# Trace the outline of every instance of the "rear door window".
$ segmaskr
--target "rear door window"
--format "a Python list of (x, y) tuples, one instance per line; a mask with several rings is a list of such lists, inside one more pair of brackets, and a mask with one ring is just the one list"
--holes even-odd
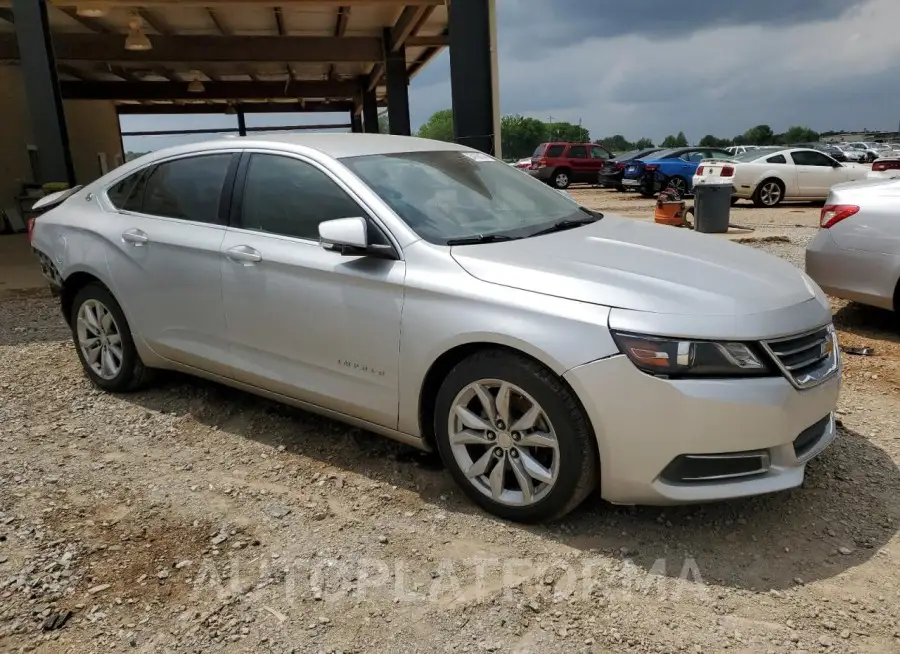
[(567, 155), (570, 158), (583, 159), (587, 159), (587, 150), (586, 146), (582, 145), (574, 145), (569, 147)]
[(604, 159), (611, 158), (613, 155), (603, 148), (595, 145), (591, 147), (591, 156), (594, 158), (599, 158)]
[(181, 219), (214, 224), (220, 223), (219, 210), (223, 187), (232, 159), (238, 155), (230, 153), (208, 155), (182, 158), (160, 164), (148, 175), (141, 213), (157, 216)]

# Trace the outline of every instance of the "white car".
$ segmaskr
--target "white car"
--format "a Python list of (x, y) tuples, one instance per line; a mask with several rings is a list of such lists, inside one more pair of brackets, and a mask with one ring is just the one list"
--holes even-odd
[(873, 162), (872, 167), (867, 176), (870, 179), (895, 179), (900, 178), (900, 151), (893, 150), (889, 153), (885, 153), (882, 157)]
[(733, 184), (733, 200), (750, 199), (759, 207), (775, 207), (783, 201), (809, 201), (826, 199), (831, 187), (837, 184), (866, 178), (867, 168), (853, 164), (843, 164), (821, 152), (806, 148), (786, 148), (770, 147), (746, 152), (729, 160), (719, 159), (701, 162), (693, 179), (694, 186), (714, 181)]

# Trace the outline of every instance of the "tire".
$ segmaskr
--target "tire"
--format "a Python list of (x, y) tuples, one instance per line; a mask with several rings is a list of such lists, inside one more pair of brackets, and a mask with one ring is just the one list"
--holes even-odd
[[(782, 181), (775, 178), (768, 178), (759, 184), (753, 194), (753, 202), (756, 207), (771, 208), (778, 206), (784, 199), (785, 186)], [(776, 194), (774, 187), (778, 189)]]
[[(446, 467), (467, 496), (486, 511), (504, 519), (526, 523), (537, 523), (559, 518), (574, 509), (596, 488), (599, 475), (599, 462), (593, 433), (586, 415), (571, 390), (553, 373), (531, 359), (501, 350), (486, 350), (473, 355), (456, 365), (446, 377), (437, 395), (434, 428), (438, 450)], [(512, 424), (502, 424), (495, 399), (504, 387), (509, 389), (506, 416)], [(484, 408), (477, 387), (486, 392), (495, 419)], [(454, 433), (465, 436), (465, 443), (451, 437), (451, 422)], [(477, 470), (471, 478), (463, 470)], [(511, 430), (517, 424), (522, 425), (521, 431)], [(539, 438), (540, 444), (525, 443)], [(536, 405), (537, 413), (528, 410)], [(470, 416), (463, 423), (462, 415)]]
[(667, 184), (667, 188), (674, 188), (678, 193), (678, 195), (682, 198), (686, 197), (689, 192), (689, 183), (682, 177), (677, 175), (670, 178)]
[(571, 172), (567, 169), (555, 169), (551, 178), (551, 184), (554, 188), (561, 189), (567, 189), (571, 183)]
[(639, 191), (642, 196), (646, 198), (652, 198), (656, 196), (655, 187), (655, 180), (651, 179), (652, 180), (648, 181), (646, 179), (642, 179), (639, 187)]
[[(138, 354), (126, 319), (120, 306), (108, 289), (99, 283), (91, 283), (80, 289), (73, 300), (70, 321), (76, 351), (87, 376), (95, 386), (110, 392), (125, 392), (137, 390), (149, 382), (152, 371), (144, 365)], [(101, 350), (95, 363), (90, 363), (87, 353), (95, 351), (82, 346), (87, 339), (99, 341), (98, 346)], [(98, 323), (104, 326), (99, 332), (97, 328)], [(94, 318), (92, 325), (90, 315)], [(118, 359), (118, 367), (114, 366)]]
[(619, 184), (615, 186), (615, 190), (618, 192), (626, 192), (627, 188), (623, 185)]

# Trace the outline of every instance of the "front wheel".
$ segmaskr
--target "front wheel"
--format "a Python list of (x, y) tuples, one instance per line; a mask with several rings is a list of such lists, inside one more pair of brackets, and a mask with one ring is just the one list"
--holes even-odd
[(108, 289), (98, 283), (91, 283), (80, 289), (74, 298), (70, 322), (78, 356), (89, 379), (97, 386), (107, 391), (116, 392), (136, 390), (149, 379), (150, 371), (145, 367), (136, 350), (129, 326), (120, 306)]
[(557, 376), (539, 364), (522, 356), (497, 350), (488, 350), (476, 354), (459, 363), (448, 375), (437, 396), (434, 426), (438, 449), (445, 464), (457, 483), (472, 500), (487, 511), (504, 519), (530, 523), (546, 521), (561, 517), (579, 505), (595, 487), (598, 475), (598, 462), (592, 431), (582, 409), (572, 393)]

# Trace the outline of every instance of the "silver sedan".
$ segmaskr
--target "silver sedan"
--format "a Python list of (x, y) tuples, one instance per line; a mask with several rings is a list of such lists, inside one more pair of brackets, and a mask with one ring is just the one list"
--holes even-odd
[(827, 299), (809, 278), (785, 261), (712, 237), (599, 214), (483, 153), (450, 143), (381, 135), (322, 134), (221, 140), (160, 151), (130, 162), (86, 187), (56, 198), (58, 205), (36, 219), (32, 242), (56, 290), (86, 374), (99, 387), (116, 393), (139, 388), (156, 368), (181, 370), (342, 420), (424, 449), (436, 449), (460, 486), (477, 504), (504, 518), (534, 522), (562, 516), (596, 489), (611, 502), (665, 504), (725, 499), (799, 487), (808, 461), (825, 449), (835, 435), (834, 412), (841, 370)]
[(806, 271), (830, 295), (890, 310), (900, 310), (900, 207), (900, 179), (890, 179), (872, 179), (835, 186), (831, 191), (821, 214), (821, 229), (809, 244), (806, 253)]

